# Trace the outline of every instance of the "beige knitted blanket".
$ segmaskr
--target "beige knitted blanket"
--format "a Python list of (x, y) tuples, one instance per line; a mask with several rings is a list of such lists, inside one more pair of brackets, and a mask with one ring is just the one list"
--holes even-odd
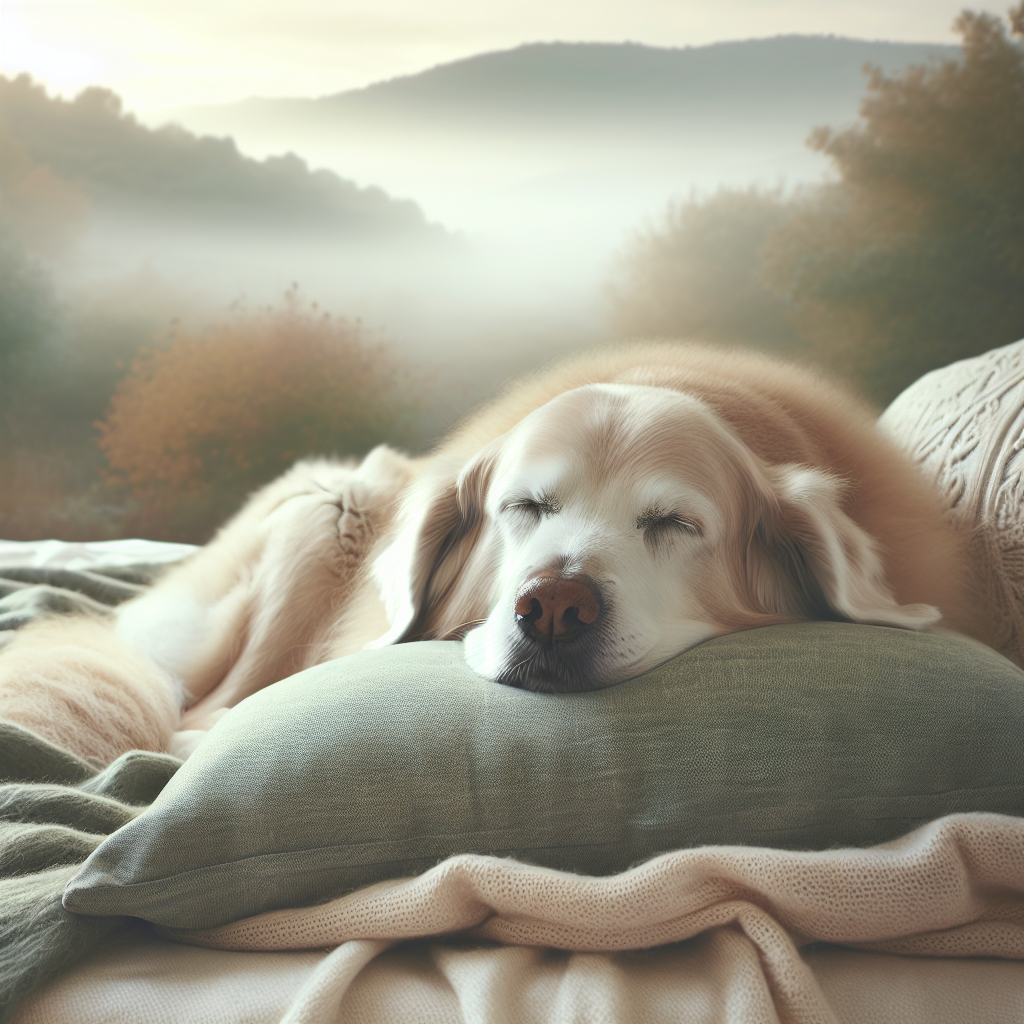
[[(986, 814), (949, 815), (882, 847), (806, 853), (747, 847), (708, 847), (668, 853), (619, 875), (599, 878), (571, 875), (490, 856), (453, 856), (419, 877), (379, 884), (317, 907), (280, 911), (206, 930), (165, 932), (180, 942), (232, 950), (290, 950), (336, 947), (312, 974), (285, 1017), (286, 1024), (332, 1024), (349, 1019), (346, 1001), (374, 999), (373, 986), (403, 984), (402, 977), (366, 971), (377, 955), (402, 940), (434, 937), (588, 953), (586, 970), (552, 972), (541, 949), (523, 949), (517, 957), (495, 957), (493, 947), (479, 946), (448, 966), (435, 959), (436, 978), (403, 978), (418, 1011), (410, 1019), (530, 1022), (576, 1020), (707, 1022), (833, 1024), (841, 1019), (799, 949), (817, 942), (923, 957), (982, 957), (1024, 960), (1024, 819)], [(667, 946), (668, 957), (652, 951), (647, 969), (624, 971), (614, 952)], [(436, 997), (437, 1006), (425, 1016), (423, 1001)]]

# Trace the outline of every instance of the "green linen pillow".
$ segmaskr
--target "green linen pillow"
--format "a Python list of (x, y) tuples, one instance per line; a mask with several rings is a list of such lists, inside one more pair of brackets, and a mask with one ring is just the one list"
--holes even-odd
[(420, 872), (460, 851), (501, 854), (560, 869), (605, 875), (669, 849), (705, 844), (742, 844), (813, 849), (884, 842), (943, 814), (960, 811), (1024, 812), (1024, 673), (992, 650), (955, 637), (839, 623), (771, 626), (713, 639), (630, 682), (586, 694), (544, 695), (503, 687), (478, 678), (464, 663), (459, 642), (422, 642), (369, 651), (312, 668), (253, 695), (222, 719), (147, 811), (102, 842), (67, 887), (63, 905), (74, 913), (133, 915), (171, 927), (208, 927), (269, 910), (322, 902), (376, 881)]

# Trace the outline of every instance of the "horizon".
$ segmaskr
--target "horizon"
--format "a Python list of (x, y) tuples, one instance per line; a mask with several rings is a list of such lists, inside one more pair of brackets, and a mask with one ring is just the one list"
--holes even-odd
[(706, 43), (667, 46), (629, 40), (614, 42), (598, 40), (532, 40), (499, 49), (488, 50), (433, 64), (418, 70), (377, 79), (355, 87), (314, 95), (249, 94), (230, 100), (190, 104), (177, 104), (167, 107), (144, 110), (130, 106), (126, 96), (108, 83), (99, 81), (92, 82), (73, 92), (62, 92), (29, 70), (11, 72), (0, 65), (0, 76), (12, 80), (25, 74), (36, 84), (42, 86), (50, 98), (70, 101), (90, 88), (108, 89), (120, 98), (125, 113), (137, 116), (143, 123), (151, 127), (159, 124), (158, 117), (189, 107), (226, 107), (255, 102), (328, 100), (369, 90), (381, 85), (413, 79), (439, 69), (535, 47), (560, 46), (630, 47), (663, 52), (683, 52), (789, 39), (830, 40), (874, 45), (956, 47), (956, 41), (943, 43), (924, 40), (898, 40), (840, 35), (833, 33), (804, 33), (788, 32), (770, 35), (718, 40)]
[(614, 42), (601, 40), (541, 39), (526, 41), (507, 47), (482, 51), (430, 65), (421, 69), (377, 79), (355, 87), (314, 95), (289, 96), (262, 94), (252, 94), (223, 102), (184, 104), (141, 112), (147, 124), (155, 124), (154, 119), (164, 113), (172, 112), (186, 106), (232, 106), (254, 101), (312, 101), (327, 100), (372, 89), (378, 86), (419, 77), (439, 69), (534, 47), (567, 46), (635, 47), (648, 50), (682, 52), (788, 39), (829, 40), (844, 42), (897, 46), (912, 45), (956, 48), (957, 41), (941, 42), (929, 40), (898, 40), (823, 33), (784, 32), (770, 35), (725, 39), (696, 44), (661, 45), (633, 40)]
[[(149, 130), (173, 124), (197, 138), (230, 139), (240, 157), (261, 161), (293, 153), (311, 173), (324, 168), (362, 188), (378, 188), (394, 199), (413, 201), (429, 222), (466, 237), (513, 273), (522, 289), (551, 293), (556, 280), (575, 294), (573, 303), (582, 301), (581, 290), (592, 291), (617, 250), (637, 231), (661, 217), (672, 202), (725, 188), (797, 188), (826, 174), (826, 160), (805, 145), (807, 134), (817, 123), (844, 124), (855, 118), (865, 62), (895, 70), (939, 45), (888, 40), (869, 41), (831, 33), (798, 32), (681, 46), (596, 41), (522, 42), (320, 97), (247, 97), (248, 101), (183, 105), (145, 113), (108, 82), (99, 86), (119, 96), (121, 112)], [(574, 114), (552, 102), (556, 96), (587, 98), (605, 120), (571, 134), (552, 132), (547, 113)], [(765, 107), (766, 89), (754, 83), (765, 72), (781, 83), (803, 64), (820, 87), (789, 89)], [(730, 81), (743, 81), (762, 98), (741, 101), (742, 89), (699, 86), (710, 65), (731, 65)], [(600, 83), (605, 80), (637, 107), (622, 121)], [(670, 96), (681, 87), (698, 101), (694, 108), (658, 103), (650, 90)], [(366, 91), (394, 84), (387, 104), (358, 108)], [(458, 98), (496, 101), (484, 121)], [(44, 80), (24, 71), (53, 101), (72, 102)], [(254, 282), (225, 269), (217, 274), (243, 291)], [(707, 54), (680, 80), (669, 68), (688, 66), (688, 55)], [(440, 90), (416, 82), (440, 70)], [(598, 50), (589, 57), (566, 55), (558, 47)], [(309, 116), (288, 114), (289, 103), (309, 104)], [(417, 113), (411, 122), (401, 108), (412, 99)], [(166, 265), (170, 252), (166, 246), (151, 258)], [(135, 238), (127, 248), (151, 250), (148, 242)], [(544, 101), (539, 96), (527, 83), (543, 84)], [(358, 105), (333, 107), (331, 100), (349, 100)], [(810, 55), (817, 49), (831, 54), (825, 60)], [(623, 130), (634, 143), (622, 148)], [(774, 53), (767, 63), (754, 52)], [(761, 111), (750, 121), (751, 102)], [(433, 98), (422, 108), (418, 96)]]
[[(161, 0), (31, 0), (0, 0), (0, 73), (12, 77), (27, 72), (53, 95), (68, 98), (95, 84), (121, 95), (127, 109), (149, 118), (163, 110), (202, 103), (220, 105), (252, 99), (320, 99), (427, 72), (437, 67), (535, 44), (630, 44), (658, 49), (680, 50), (790, 36), (849, 38), (856, 41), (956, 45), (952, 22), (964, 5), (954, 1), (938, 10), (934, 0), (917, 0), (895, 11), (882, 2), (814, 4), (804, 0), (767, 4), (730, 0), (711, 15), (697, 3), (660, 0), (549, 1), (521, 0), (489, 3), (486, 17), (469, 17), (465, 0), (440, 0), (424, 18), (421, 5), (402, 0), (346, 0), (342, 3), (211, 0), (202, 5)], [(971, 7), (1002, 15), (996, 4)]]

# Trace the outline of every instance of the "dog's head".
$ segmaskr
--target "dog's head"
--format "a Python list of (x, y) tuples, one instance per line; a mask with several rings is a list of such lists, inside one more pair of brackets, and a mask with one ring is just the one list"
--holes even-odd
[(770, 466), (758, 459), (704, 402), (676, 391), (639, 385), (594, 384), (569, 391), (526, 416), (518, 425), (457, 468), (441, 461), (408, 493), (396, 539), (377, 561), (375, 571), (393, 626), (375, 645), (421, 639), (464, 637), (469, 666), (489, 679), (537, 690), (579, 690), (604, 687), (637, 675), (704, 639), (726, 632), (785, 621), (827, 619), (921, 628), (938, 620), (939, 612), (928, 605), (898, 606), (887, 588), (874, 541), (842, 510), (842, 482), (820, 470), (794, 465)]

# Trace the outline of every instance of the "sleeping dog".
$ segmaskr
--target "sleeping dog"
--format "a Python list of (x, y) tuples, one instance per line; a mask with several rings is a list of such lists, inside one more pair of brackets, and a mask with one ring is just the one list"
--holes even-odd
[(424, 639), (462, 639), (468, 665), (494, 682), (543, 691), (574, 691), (609, 686), (642, 673), (703, 640), (726, 632), (800, 620), (839, 620), (920, 630), (940, 623), (989, 643), (988, 618), (974, 595), (960, 537), (944, 519), (941, 498), (908, 460), (876, 430), (871, 410), (810, 372), (759, 356), (681, 345), (645, 345), (581, 357), (515, 386), (463, 423), (431, 456), (415, 460), (379, 447), (358, 464), (321, 460), (303, 462), (256, 494), (204, 549), (167, 574), (151, 592), (119, 608), (114, 621), (55, 619), (26, 629), (0, 656), (0, 716), (20, 722), (80, 755), (106, 762), (130, 747), (186, 750), (224, 711), (259, 689), (313, 664), (367, 648)]

